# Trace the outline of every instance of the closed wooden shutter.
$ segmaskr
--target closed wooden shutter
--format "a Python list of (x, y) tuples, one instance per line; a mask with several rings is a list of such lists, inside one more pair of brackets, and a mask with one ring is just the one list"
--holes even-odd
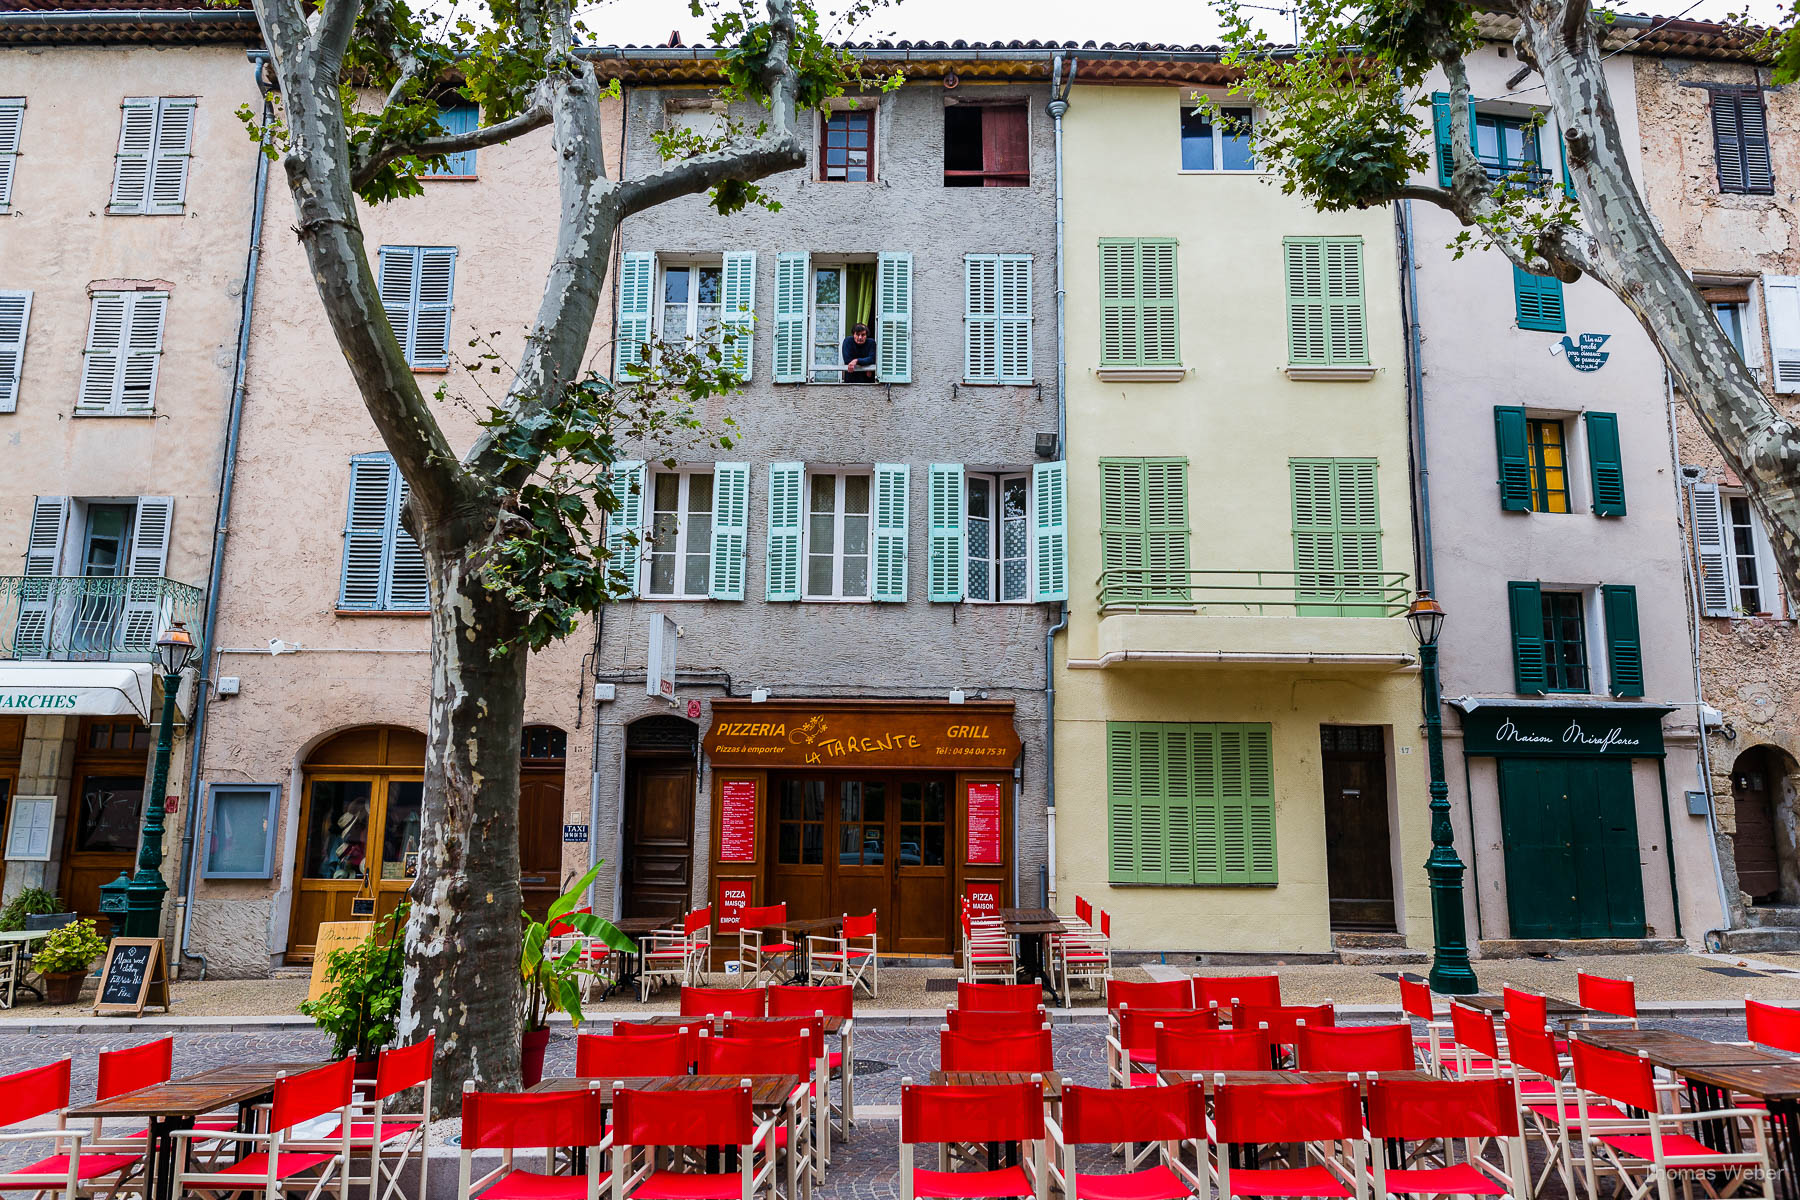
[(83, 375), (75, 412), (82, 415), (142, 415), (153, 411), (168, 295), (157, 292), (98, 292), (93, 295), (88, 340), (84, 354)]
[(775, 293), (775, 317), (773, 375), (775, 382), (804, 383), (807, 376), (807, 324), (810, 266), (810, 256), (803, 252), (782, 252), (777, 258)]
[(1140, 883), (1138, 847), (1139, 843), (1138, 821), (1139, 799), (1137, 726), (1133, 723), (1107, 722), (1107, 764), (1108, 874), (1111, 883)]
[[(438, 122), (444, 135), (457, 136), (475, 132), (480, 126), (478, 106), (472, 103), (460, 102), (440, 106)], [(471, 178), (477, 175), (477, 150), (471, 149), (446, 155), (442, 167), (425, 173), (427, 178)]]
[(1189, 586), (1189, 550), (1190, 546), (1188, 460), (1184, 458), (1154, 458), (1143, 460), (1145, 476), (1145, 564), (1151, 600), (1185, 604), (1191, 597)]
[(1029, 185), (1028, 109), (1022, 105), (984, 107), (981, 112), (984, 187), (1021, 187)]
[(43, 658), (49, 653), (52, 620), (58, 599), (52, 580), (61, 573), (69, 504), (67, 496), (37, 496), (35, 500), (27, 537), (18, 615), (14, 635), (14, 652), (21, 659)]
[(986, 254), (965, 256), (965, 381), (971, 383), (999, 383), (998, 256)]
[(646, 368), (645, 355), (651, 336), (651, 317), (655, 284), (655, 254), (648, 252), (629, 252), (621, 255), (618, 326), (615, 336), (615, 378), (628, 379), (642, 373)]
[(375, 610), (384, 607), (391, 539), (389, 535), (394, 469), (390, 456), (383, 452), (352, 457), (338, 607), (347, 610)]
[(148, 204), (151, 165), (155, 147), (158, 101), (153, 98), (127, 98), (122, 102), (120, 135), (115, 157), (115, 170), (109, 207), (111, 211), (123, 213), (144, 211)]
[(1290, 364), (1323, 366), (1329, 363), (1329, 344), (1325, 287), (1323, 238), (1286, 238), (1284, 242)]
[(1703, 615), (1710, 617), (1729, 617), (1734, 614), (1735, 606), (1728, 561), (1728, 552), (1720, 492), (1717, 484), (1695, 483), (1689, 489), (1691, 522), (1699, 573), (1698, 587)]
[(912, 379), (913, 351), (912, 340), (913, 286), (913, 259), (910, 252), (883, 252), (878, 257), (876, 297), (877, 327), (877, 381), (888, 383), (910, 383)]
[(1547, 685), (1543, 606), (1540, 585), (1535, 582), (1516, 581), (1508, 583), (1508, 601), (1511, 629), (1516, 692), (1529, 695), (1545, 693)]
[(1101, 459), (1101, 497), (1102, 603), (1145, 601), (1149, 593), (1146, 573), (1144, 471), (1141, 459)]
[(1002, 255), (998, 262), (998, 378), (1000, 383), (1027, 384), (1033, 382), (1034, 373), (1032, 339), (1032, 257), (1028, 255)]
[(721, 281), (722, 303), (721, 322), (726, 363), (735, 374), (745, 381), (752, 379), (755, 311), (756, 255), (754, 251), (731, 251), (724, 254)]
[(417, 290), (418, 248), (407, 246), (381, 246), (378, 251), (377, 280), (378, 293), (387, 319), (404, 358), (410, 365), (412, 353), (415, 311), (413, 301)]
[(1059, 602), (1068, 599), (1068, 535), (1066, 463), (1057, 461), (1034, 464), (1033, 469), (1032, 551), (1034, 562), (1034, 585), (1033, 598), (1034, 602)]
[(1363, 365), (1369, 362), (1364, 290), (1363, 245), (1362, 238), (1331, 237), (1323, 239), (1323, 251), (1327, 333), (1329, 338), (1329, 362), (1333, 365)]
[(429, 586), (428, 573), (421, 549), (412, 535), (405, 527), (402, 518), (410, 495), (409, 486), (396, 465), (391, 465), (393, 501), (389, 527), (388, 575), (383, 607), (394, 610), (421, 610), (429, 607)]
[(908, 587), (907, 557), (910, 468), (906, 464), (876, 463), (873, 472), (873, 518), (872, 545), (873, 573), (871, 597), (876, 602), (905, 603)]
[(1216, 775), (1218, 780), (1220, 839), (1220, 883), (1230, 885), (1271, 885), (1277, 882), (1270, 728), (1264, 725), (1215, 725), (1217, 733)]
[(1102, 514), (1103, 602), (1186, 603), (1191, 595), (1188, 587), (1189, 549), (1187, 459), (1102, 459)]
[(1498, 485), (1502, 511), (1529, 512), (1532, 507), (1532, 486), (1530, 466), (1528, 421), (1526, 411), (1522, 406), (1494, 406), (1498, 467)]
[(1278, 880), (1274, 813), (1271, 729), (1268, 725), (1109, 722), (1107, 729), (1108, 876), (1112, 883), (1224, 886), (1274, 885)]
[(801, 576), (804, 464), (797, 462), (780, 462), (769, 465), (769, 505), (766, 562), (766, 600), (771, 601), (799, 601), (801, 592)]
[(1142, 346), (1141, 361), (1147, 366), (1175, 366), (1180, 364), (1176, 242), (1172, 239), (1140, 239), (1139, 244), (1139, 275), (1140, 281)]
[(1313, 616), (1382, 616), (1381, 535), (1378, 496), (1377, 464), (1374, 460), (1291, 459), (1290, 464), (1295, 572), (1295, 597), (1298, 614)]
[(140, 497), (137, 502), (128, 567), (129, 578), (121, 616), (120, 643), (124, 651), (149, 654), (159, 633), (162, 619), (162, 580), (166, 573), (172, 526), (172, 497)]
[(607, 517), (608, 567), (620, 589), (618, 595), (622, 598), (636, 597), (641, 591), (640, 573), (644, 548), (644, 517), (647, 479), (646, 464), (638, 459), (615, 462), (610, 471), (614, 505)]
[(1719, 89), (1712, 92), (1711, 117), (1719, 189), (1723, 192), (1772, 193), (1772, 171), (1763, 97), (1759, 89)]
[(740, 601), (744, 599), (747, 549), (748, 497), (750, 470), (749, 463), (721, 462), (714, 466), (714, 479), (709, 594), (712, 599)]
[(1554, 277), (1534, 274), (1514, 264), (1513, 271), (1515, 294), (1516, 323), (1520, 329), (1540, 331), (1561, 332), (1566, 330), (1562, 282)]
[(164, 327), (168, 297), (164, 293), (138, 292), (128, 294), (128, 319), (117, 407), (124, 414), (148, 414), (154, 410), (155, 393), (163, 347)]
[(962, 601), (965, 593), (965, 544), (966, 480), (963, 464), (932, 463), (928, 467), (928, 585), (930, 602), (951, 603)]
[(1635, 586), (1608, 584), (1602, 587), (1602, 607), (1606, 625), (1609, 689), (1613, 696), (1622, 698), (1641, 697), (1645, 694), (1642, 649)]
[(1617, 415), (1611, 413), (1590, 411), (1584, 414), (1594, 513), (1601, 516), (1624, 516), (1627, 511)]
[(10, 207), (17, 158), (22, 138), (22, 124), (25, 107), (25, 99), (17, 97), (0, 97), (0, 211)]
[[(1800, 393), (1800, 276), (1764, 275), (1763, 279), (1764, 303), (1772, 360), (1771, 378), (1777, 393)], [(1746, 341), (1753, 335), (1746, 333)]]
[(164, 98), (158, 102), (155, 147), (152, 159), (148, 211), (155, 213), (180, 213), (185, 201), (185, 186), (191, 157), (196, 102), (190, 98)]
[(449, 345), (453, 306), (454, 274), (456, 251), (453, 247), (418, 247), (417, 291), (415, 296), (414, 339), (407, 361), (415, 368), (447, 368), (449, 364)]
[(1101, 239), (1099, 244), (1101, 299), (1101, 366), (1141, 365), (1141, 306), (1139, 284), (1137, 242), (1132, 239)]
[(1339, 616), (1383, 617), (1382, 540), (1378, 491), (1377, 464), (1374, 460), (1340, 459), (1334, 461), (1333, 493), (1335, 502), (1342, 607)]
[(104, 414), (116, 411), (118, 393), (122, 375), (122, 361), (129, 302), (127, 294), (114, 292), (96, 292), (91, 299), (90, 327), (84, 352), (82, 376), (76, 410), (77, 414)]
[(0, 413), (15, 412), (21, 383), (24, 352), (33, 292), (28, 291), (0, 291)]

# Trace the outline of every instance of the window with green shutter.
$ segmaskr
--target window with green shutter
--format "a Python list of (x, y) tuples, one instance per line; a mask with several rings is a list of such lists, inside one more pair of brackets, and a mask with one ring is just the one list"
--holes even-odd
[(1612, 413), (1591, 411), (1584, 414), (1593, 499), (1593, 511), (1599, 516), (1623, 516), (1627, 512), (1623, 478), (1622, 459), (1617, 416)]
[(1635, 590), (1635, 586), (1607, 584), (1602, 587), (1601, 595), (1607, 645), (1609, 690), (1614, 697), (1641, 697), (1645, 694), (1640, 630)]
[(1101, 460), (1102, 604), (1187, 603), (1192, 598), (1189, 587), (1188, 462), (1185, 458), (1118, 458)]
[(1176, 241), (1172, 239), (1131, 239), (1105, 238), (1100, 240), (1101, 309), (1101, 367), (1178, 367), (1180, 363)]
[(1184, 886), (1267, 886), (1278, 882), (1274, 813), (1271, 727), (1265, 724), (1108, 723), (1107, 762), (1109, 879), (1114, 883)]
[(1303, 616), (1380, 616), (1385, 614), (1378, 493), (1378, 465), (1375, 459), (1290, 459), (1290, 474), (1292, 498), (1296, 612)]
[(1517, 326), (1523, 330), (1562, 332), (1566, 330), (1562, 282), (1554, 277), (1532, 273), (1514, 264), (1513, 275)]
[(1290, 365), (1304, 367), (1364, 366), (1369, 362), (1363, 274), (1363, 243), (1361, 237), (1289, 237), (1284, 239), (1285, 279), (1288, 312)]

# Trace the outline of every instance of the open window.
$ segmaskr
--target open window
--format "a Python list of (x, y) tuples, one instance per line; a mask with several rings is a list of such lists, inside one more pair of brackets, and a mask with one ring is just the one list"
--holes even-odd
[(1030, 178), (1027, 106), (1023, 103), (1000, 104), (957, 104), (945, 106), (944, 183), (946, 187), (1029, 187)]

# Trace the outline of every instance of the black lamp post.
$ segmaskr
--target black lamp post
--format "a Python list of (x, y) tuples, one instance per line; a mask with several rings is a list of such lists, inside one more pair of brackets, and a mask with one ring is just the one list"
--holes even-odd
[(163, 859), (166, 790), (171, 756), (176, 697), (181, 676), (198, 649), (182, 622), (174, 622), (155, 642), (155, 663), (162, 682), (163, 700), (151, 784), (146, 799), (136, 873), (126, 890), (126, 908), (122, 932), (127, 937), (157, 937), (160, 933), (162, 901), (168, 889), (160, 870)]
[(1455, 851), (1443, 752), (1437, 646), (1446, 611), (1423, 589), (1409, 608), (1406, 616), (1420, 647), (1421, 678), (1429, 759), (1432, 850), (1426, 865), (1430, 881), (1434, 931), (1433, 963), (1429, 976), (1430, 988), (1438, 993), (1457, 995), (1475, 993), (1479, 988), (1469, 959), (1461, 882), (1465, 867)]

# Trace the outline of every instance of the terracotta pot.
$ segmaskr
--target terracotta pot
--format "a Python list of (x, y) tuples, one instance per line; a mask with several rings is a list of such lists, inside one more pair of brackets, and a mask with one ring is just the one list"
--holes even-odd
[(544, 1062), (550, 1032), (548, 1028), (525, 1031), (522, 1036), (522, 1086), (526, 1088), (532, 1087), (542, 1081)]
[(59, 1005), (72, 1004), (79, 998), (83, 983), (87, 976), (86, 970), (72, 972), (49, 972), (42, 975), (45, 1004)]

